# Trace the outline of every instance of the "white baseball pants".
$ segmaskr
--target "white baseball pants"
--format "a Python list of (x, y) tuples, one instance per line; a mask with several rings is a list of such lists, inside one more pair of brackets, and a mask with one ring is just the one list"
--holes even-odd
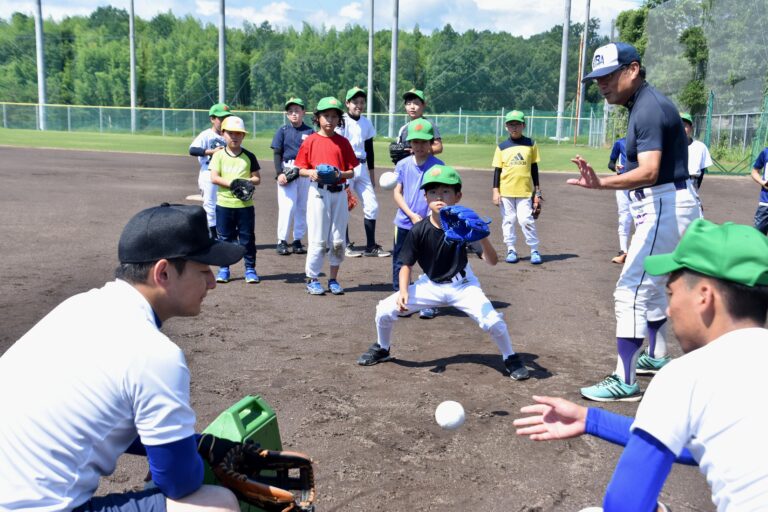
[(351, 180), (351, 186), (352, 190), (358, 197), (362, 201), (364, 217), (366, 219), (373, 220), (377, 219), (379, 206), (371, 179), (367, 163), (362, 163), (354, 169), (355, 175), (353, 180)]
[(618, 213), (618, 233), (620, 250), (625, 253), (628, 252), (628, 243), (631, 232), (632, 222), (632, 216), (630, 210), (630, 205), (629, 192), (625, 190), (616, 190), (616, 197)]
[(290, 243), (291, 239), (288, 238), (291, 222), (293, 222), (293, 236), (292, 240), (301, 240), (307, 232), (307, 209), (308, 193), (310, 185), (310, 181), (308, 177), (300, 177), (290, 183), (283, 185), (277, 184), (278, 215), (277, 228), (277, 241), (283, 240)]
[(643, 262), (646, 256), (673, 252), (687, 226), (695, 219), (701, 217), (701, 209), (692, 189), (693, 185), (690, 180), (685, 180), (685, 184), (678, 190), (673, 183), (665, 184), (630, 192), (631, 205), (630, 209), (635, 225), (635, 232), (631, 239), (627, 257), (614, 292), (617, 337), (644, 339), (647, 334), (647, 322), (664, 319), (666, 315), (667, 300), (665, 290), (667, 276), (650, 276), (644, 271)]
[(216, 206), (217, 186), (211, 182), (211, 174), (209, 170), (200, 171), (198, 178), (198, 185), (200, 193), (203, 198), (203, 207), (206, 213), (208, 228), (216, 226)]
[(533, 214), (531, 198), (501, 197), (500, 203), (500, 207), (502, 219), (502, 230), (504, 242), (508, 249), (515, 249), (516, 238), (515, 223), (519, 223), (527, 244), (531, 250), (538, 250), (539, 243)]
[(345, 237), (348, 220), (347, 197), (345, 190), (338, 192), (331, 192), (321, 187), (315, 182), (311, 182), (308, 190), (307, 211), (308, 241), (305, 269), (306, 277), (317, 278), (322, 270), (326, 249), (329, 251), (329, 260), (330, 266), (339, 266), (344, 259)]

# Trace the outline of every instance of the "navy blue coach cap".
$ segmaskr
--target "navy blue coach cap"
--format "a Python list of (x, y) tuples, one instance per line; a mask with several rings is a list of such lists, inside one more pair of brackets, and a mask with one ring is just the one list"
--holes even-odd
[(640, 55), (635, 47), (626, 43), (619, 42), (613, 43), (600, 47), (595, 51), (592, 62), (592, 72), (585, 76), (581, 81), (584, 82), (602, 77), (614, 72), (621, 67), (628, 65), (632, 62), (636, 62), (641, 63)]
[(245, 249), (238, 244), (222, 242), (210, 238), (205, 211), (199, 206), (162, 203), (158, 206), (142, 210), (129, 220), (121, 235), (118, 246), (118, 258), (121, 263), (149, 263), (165, 259), (178, 258), (215, 266), (227, 266), (237, 262), (243, 257)]

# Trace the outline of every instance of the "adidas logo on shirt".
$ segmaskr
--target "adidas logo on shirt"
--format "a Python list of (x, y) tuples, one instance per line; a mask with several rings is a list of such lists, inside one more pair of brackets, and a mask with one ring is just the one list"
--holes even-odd
[(517, 154), (512, 157), (508, 163), (512, 166), (525, 165), (527, 165), (526, 161), (523, 155), (519, 152)]

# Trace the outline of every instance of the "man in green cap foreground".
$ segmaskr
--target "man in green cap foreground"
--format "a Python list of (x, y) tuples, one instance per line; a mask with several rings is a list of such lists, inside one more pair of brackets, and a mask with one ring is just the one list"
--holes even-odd
[[(674, 462), (698, 466), (712, 488), (712, 499), (719, 511), (758, 510), (768, 502), (768, 445), (763, 440), (768, 419), (768, 409), (762, 405), (765, 365), (768, 360), (768, 331), (764, 328), (768, 306), (768, 239), (752, 227), (730, 223), (720, 225), (698, 218), (690, 224), (673, 253), (646, 257), (643, 268), (651, 275), (670, 274), (666, 287), (669, 300), (667, 311), (680, 346), (686, 355), (667, 364), (651, 382), (634, 420), (596, 408), (586, 408), (560, 398), (533, 396), (537, 403), (522, 408), (521, 412), (530, 415), (514, 421), (518, 435), (526, 435), (535, 441), (573, 438), (586, 433), (625, 446), (605, 495), (603, 506), (606, 511), (649, 511), (655, 509), (658, 496)], [(738, 369), (729, 375), (723, 371), (727, 368)]]

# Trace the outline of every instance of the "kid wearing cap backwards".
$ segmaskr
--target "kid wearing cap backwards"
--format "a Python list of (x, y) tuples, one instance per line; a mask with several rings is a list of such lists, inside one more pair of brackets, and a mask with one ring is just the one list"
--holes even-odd
[(515, 247), (516, 238), (515, 229), (515, 222), (519, 223), (531, 252), (530, 262), (535, 265), (542, 264), (542, 259), (538, 249), (539, 242), (533, 215), (533, 210), (542, 198), (538, 173), (539, 149), (533, 140), (522, 135), (525, 128), (525, 117), (522, 111), (512, 110), (505, 117), (505, 126), (511, 137), (497, 146), (492, 164), (495, 169), (492, 190), (492, 199), (494, 204), (500, 207), (502, 218), (502, 231), (507, 250), (506, 263), (517, 263), (519, 259)]
[[(230, 190), (230, 183), (236, 179), (247, 179), (257, 186), (260, 182), (260, 166), (254, 154), (242, 147), (242, 140), (247, 133), (242, 118), (230, 115), (222, 124), (222, 130), (227, 142), (226, 148), (214, 154), (210, 164), (212, 182), (218, 186), (216, 211), (218, 236), (222, 241), (232, 242), (236, 240), (245, 248), (245, 282), (251, 284), (261, 281), (255, 270), (256, 251), (254, 226), (255, 220), (253, 200), (243, 201), (234, 196)], [(229, 266), (219, 268), (216, 280), (221, 283), (228, 283), (231, 276)]]
[[(422, 90), (412, 89), (403, 94), (404, 106), (409, 119), (409, 122), (402, 126), (398, 135), (398, 142), (403, 143), (407, 143), (407, 128), (409, 123), (414, 120), (419, 119), (424, 119), (424, 111), (426, 107), (425, 95)], [(441, 136), (438, 128), (433, 125), (434, 136), (431, 146), (431, 154), (437, 154), (442, 153), (443, 147)]]
[[(348, 140), (335, 132), (337, 127), (343, 126), (343, 112), (340, 101), (332, 97), (324, 97), (317, 103), (313, 118), (314, 124), (319, 127), (319, 131), (311, 135), (302, 143), (294, 164), (299, 167), (301, 176), (309, 177), (311, 183), (308, 194), (307, 214), (308, 232), (308, 249), (305, 267), (307, 283), (307, 292), (312, 295), (325, 295), (325, 290), (318, 280), (324, 261), (326, 247), (329, 251), (329, 261), (330, 267), (328, 289), (334, 295), (344, 294), (344, 290), (337, 281), (340, 265), (344, 258), (346, 232), (348, 221), (347, 196), (345, 192), (348, 186), (347, 180), (354, 177), (354, 169), (359, 163)], [(331, 185), (318, 182), (317, 166), (323, 164), (334, 166), (341, 171), (339, 182)]]
[[(461, 178), (453, 168), (445, 165), (436, 165), (424, 174), (421, 187), (429, 207), (429, 216), (416, 223), (407, 236), (400, 254), (402, 265), (399, 276), (400, 282), (399, 291), (379, 302), (376, 311), (377, 341), (358, 360), (358, 364), (368, 366), (391, 360), (390, 342), (393, 325), (398, 319), (398, 313), (415, 311), (427, 307), (452, 306), (462, 311), (476, 321), (481, 328), (489, 333), (501, 352), (504, 365), (511, 378), (520, 380), (529, 378), (529, 372), (513, 349), (506, 325), (501, 314), (495, 310), (483, 291), (468, 262), (465, 245), (447, 241), (440, 220), (440, 211), (443, 207), (455, 205), (461, 198)], [(482, 249), (481, 257), (488, 265), (495, 265), (498, 261), (496, 253), (487, 237), (480, 241)], [(418, 262), (424, 273), (414, 283), (410, 285), (413, 265)]]
[(285, 169), (293, 167), (300, 145), (315, 131), (303, 122), (305, 111), (305, 104), (301, 98), (291, 97), (285, 104), (285, 112), (289, 123), (285, 124), (278, 128), (272, 140), (271, 147), (274, 152), (274, 162), (276, 173), (278, 205), (277, 240), (276, 252), (280, 255), (287, 255), (291, 253), (287, 241), (291, 219), (293, 220), (293, 240), (291, 247), (294, 254), (302, 254), (306, 253), (301, 241), (307, 230), (306, 212), (309, 181), (308, 177), (300, 177), (289, 183), (285, 176)]

